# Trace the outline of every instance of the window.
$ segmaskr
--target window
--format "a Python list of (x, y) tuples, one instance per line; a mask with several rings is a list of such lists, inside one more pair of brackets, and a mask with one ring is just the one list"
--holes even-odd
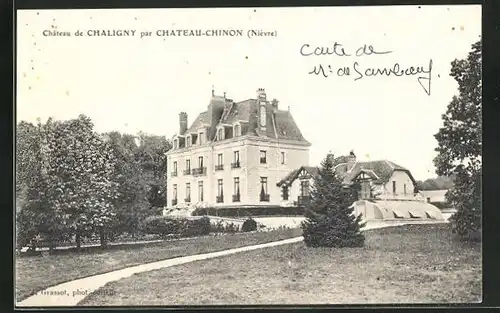
[(199, 167), (200, 169), (203, 168), (203, 156), (200, 156), (198, 159), (199, 163)]
[(285, 164), (285, 152), (281, 152), (281, 164)]
[(431, 202), (431, 198), (429, 197), (426, 198), (426, 199), (429, 204)]
[(174, 161), (173, 164), (173, 175), (171, 176), (177, 176), (177, 161)]
[(408, 194), (407, 193), (406, 183), (405, 185), (404, 183), (404, 195)]
[(239, 151), (234, 151), (233, 154), (233, 158), (235, 163), (239, 163), (240, 161)]
[(261, 193), (264, 194), (268, 194), (267, 177), (261, 177)]
[(173, 199), (176, 200), (177, 200), (177, 184), (174, 184), (173, 187)]
[(396, 181), (392, 181), (392, 191), (394, 195), (396, 192)]
[(234, 189), (233, 193), (236, 195), (239, 195), (240, 193), (240, 186), (239, 177), (235, 177), (234, 180)]
[(178, 141), (176, 138), (174, 141), (174, 149), (178, 149)]
[(309, 186), (309, 180), (303, 180), (300, 182), (301, 188), (301, 196), (305, 197), (309, 196), (310, 189)]
[(190, 194), (191, 196), (191, 188), (190, 183), (186, 183), (186, 197), (185, 202), (188, 202), (189, 203), (191, 199)]
[(262, 150), (260, 152), (260, 163), (262, 164), (266, 164), (267, 162), (266, 151)]
[(199, 135), (199, 144), (202, 145), (204, 143), (203, 140), (204, 133), (202, 132), (200, 132)]
[(203, 191), (203, 181), (199, 181), (198, 184), (198, 201), (202, 202), (204, 198)]
[(223, 154), (218, 154), (218, 163), (216, 164), (220, 165), (223, 165)]
[(191, 168), (190, 161), (188, 158), (186, 161), (186, 171), (190, 171)]
[(282, 188), (282, 196), (283, 200), (288, 200), (289, 198), (289, 190), (288, 186), (284, 185)]
[(221, 127), (219, 130), (218, 128), (217, 135), (217, 139), (219, 140), (223, 140), (223, 130)]
[(241, 135), (240, 130), (240, 125), (238, 124), (237, 123), (234, 127), (234, 137), (240, 136)]
[(267, 182), (267, 177), (261, 177), (261, 188), (260, 197), (260, 201), (264, 201), (269, 202), (269, 198)]
[(186, 147), (192, 146), (191, 145), (191, 136), (187, 136), (186, 141)]
[(223, 181), (222, 179), (218, 179), (218, 194), (216, 200), (217, 203), (222, 203), (223, 201)]

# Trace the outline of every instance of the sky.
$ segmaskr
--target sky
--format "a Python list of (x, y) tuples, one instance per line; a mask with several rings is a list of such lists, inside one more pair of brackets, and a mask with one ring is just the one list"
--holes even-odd
[[(330, 152), (339, 155), (354, 151), (360, 161), (387, 159), (409, 169), (418, 181), (435, 176), (433, 160), (437, 143), (433, 136), (442, 125), (441, 117), (453, 95), (458, 94), (457, 83), (449, 76), (452, 60), (465, 58), (481, 34), (481, 7), (477, 5), (454, 5), (450, 6), (423, 6), (268, 8), (83, 10), (25, 10), (17, 12), (17, 120), (36, 122), (37, 118), (72, 119), (83, 113), (92, 119), (98, 132), (115, 131), (134, 133), (141, 131), (171, 138), (179, 129), (179, 112), (186, 111), (189, 124), (208, 107), (213, 86), (216, 95), (225, 94), (236, 102), (256, 97), (256, 89), (264, 88), (269, 99), (277, 98), (280, 109), (289, 109), (304, 136), (312, 145), (310, 149), (310, 165), (316, 165)], [(224, 29), (243, 30), (244, 37), (175, 36), (157, 36), (157, 30), (171, 29), (203, 30)], [(414, 66), (428, 72), (431, 59), (432, 64), (429, 95), (429, 74), (368, 77), (365, 69), (392, 68), (397, 62), (401, 70)], [(89, 30), (135, 30), (135, 36), (87, 36)], [(344, 47), (345, 57), (334, 54), (303, 56), (300, 51), (308, 55), (316, 47), (333, 48), (335, 41), (339, 55)], [(275, 36), (248, 37), (247, 32), (251, 29), (274, 32)], [(356, 56), (356, 51), (365, 45), (379, 54)], [(43, 36), (45, 30), (71, 33), (71, 36)], [(323, 65), (327, 76), (309, 74)], [(349, 74), (337, 71), (349, 67)], [(140, 34), (148, 32), (152, 35), (140, 38)], [(80, 30), (84, 36), (74, 36)]]

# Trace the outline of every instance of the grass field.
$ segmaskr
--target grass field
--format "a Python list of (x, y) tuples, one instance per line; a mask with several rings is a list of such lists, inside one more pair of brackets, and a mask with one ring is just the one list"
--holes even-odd
[(158, 243), (151, 243), (138, 246), (132, 246), (110, 247), (106, 250), (100, 249), (89, 249), (79, 253), (71, 252), (45, 256), (21, 257), (16, 257), (16, 290), (17, 302), (31, 295), (50, 286), (80, 278), (103, 273), (135, 265), (177, 257), (224, 250), (243, 246), (263, 243), (301, 236), (301, 229), (283, 229), (266, 232), (242, 233), (220, 236), (212, 236), (174, 241), (166, 241)]
[(348, 249), (309, 248), (299, 243), (235, 254), (230, 256), (195, 262), (140, 274), (108, 284), (103, 288), (114, 291), (111, 296), (92, 294), (78, 305), (155, 305), (260, 304), (335, 304), (408, 303), (481, 302), (481, 253), (480, 244), (465, 244), (453, 240), (448, 224), (429, 224), (425, 225), (410, 225), (366, 231), (366, 244), (364, 248)]

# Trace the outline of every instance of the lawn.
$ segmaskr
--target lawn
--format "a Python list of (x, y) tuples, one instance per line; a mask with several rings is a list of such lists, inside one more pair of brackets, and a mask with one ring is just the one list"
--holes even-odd
[(56, 255), (24, 257), (16, 257), (16, 293), (18, 302), (33, 294), (48, 287), (79, 278), (100, 274), (130, 266), (177, 257), (212, 252), (245, 246), (301, 236), (301, 229), (282, 229), (267, 232), (239, 233), (220, 236), (211, 236), (182, 240), (146, 244), (135, 246), (112, 246), (107, 249), (88, 249), (81, 252), (61, 252)]
[(102, 288), (113, 291), (112, 295), (92, 294), (78, 305), (84, 306), (119, 305), (169, 305), (278, 304), (357, 304), (380, 303), (446, 303), (481, 302), (481, 244), (465, 244), (453, 240), (448, 224), (427, 224), (385, 228), (366, 231), (366, 244), (364, 248), (347, 249), (307, 248), (303, 242), (241, 253), (229, 256), (200, 261), (139, 274), (108, 284)]

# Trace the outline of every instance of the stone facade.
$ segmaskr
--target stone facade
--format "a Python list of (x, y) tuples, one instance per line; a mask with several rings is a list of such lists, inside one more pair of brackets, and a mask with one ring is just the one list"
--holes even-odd
[(281, 190), (276, 184), (293, 169), (309, 162), (309, 143), (302, 136), (289, 111), (278, 110), (277, 100), (267, 101), (264, 89), (258, 89), (256, 99), (251, 99), (236, 103), (229, 99), (212, 94), (212, 98), (206, 112), (202, 112), (188, 129), (187, 124), (187, 115), (183, 111), (180, 115), (180, 132), (173, 136), (174, 148), (167, 153), (169, 173), (167, 175), (167, 208), (179, 205), (189, 206), (196, 204), (211, 207), (265, 206), (281, 204)]

